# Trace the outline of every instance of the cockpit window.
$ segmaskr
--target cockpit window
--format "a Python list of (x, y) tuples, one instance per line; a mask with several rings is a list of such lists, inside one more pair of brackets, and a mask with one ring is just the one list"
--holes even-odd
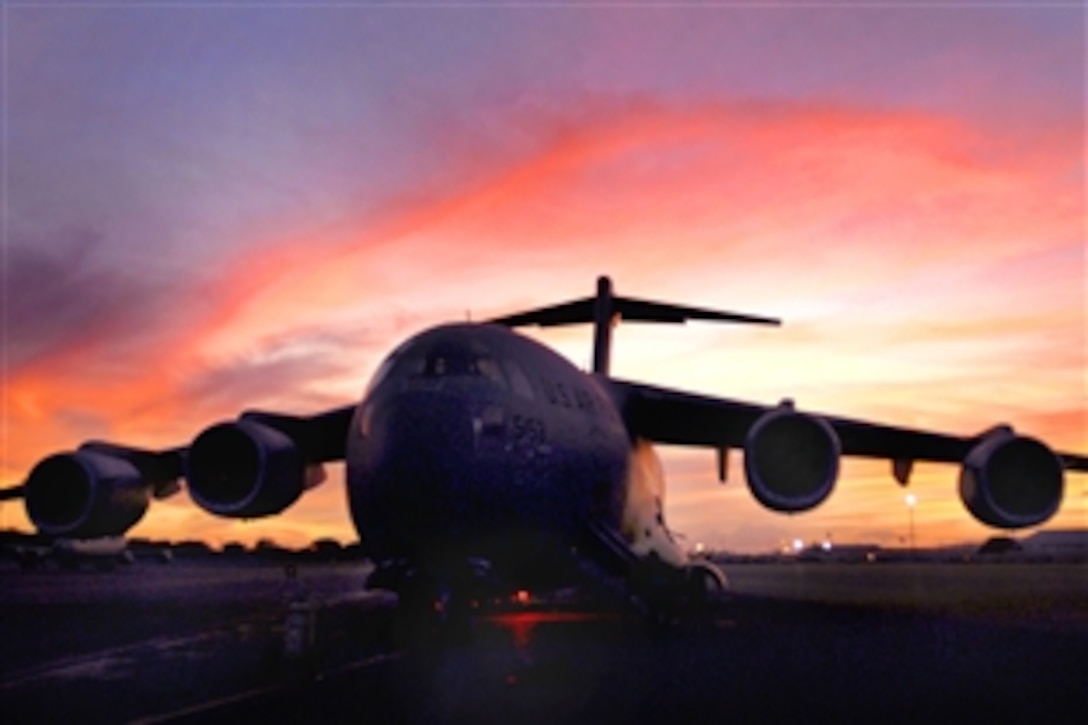
[(477, 376), (485, 378), (497, 385), (506, 387), (506, 381), (501, 368), (495, 360), (477, 346), (471, 346), (448, 342), (435, 344), (426, 355), (423, 371), (423, 375), (436, 377), (447, 376)]
[(475, 374), (475, 361), (469, 350), (458, 345), (446, 344), (439, 344), (430, 350), (426, 357), (423, 373), (430, 376), (463, 375)]
[(476, 359), (476, 366), (479, 374), (497, 385), (505, 386), (505, 379), (498, 363), (493, 359), (489, 357), (481, 357)]
[(507, 378), (513, 391), (519, 395), (528, 399), (533, 399), (534, 395), (532, 386), (528, 378), (520, 366), (512, 360), (507, 359), (503, 361)]
[(502, 367), (483, 346), (474, 341), (470, 343), (458, 340), (446, 340), (429, 344), (424, 340), (407, 342), (390, 354), (375, 373), (368, 387), (368, 391), (372, 390), (392, 374), (397, 377), (409, 377), (420, 376), (436, 378), (457, 376), (484, 378), (497, 386), (508, 387), (507, 377)]

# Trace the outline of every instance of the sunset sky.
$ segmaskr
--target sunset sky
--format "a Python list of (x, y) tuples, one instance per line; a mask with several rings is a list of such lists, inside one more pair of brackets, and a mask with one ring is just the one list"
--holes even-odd
[[(482, 318), (591, 294), (598, 274), (610, 274), (619, 293), (781, 317), (782, 328), (620, 326), (612, 362), (616, 376), (762, 403), (792, 396), (801, 408), (968, 435), (1004, 421), (1067, 452), (1088, 450), (1085, 231), (1085, 8), (1079, 3), (810, 2), (705, 5), (455, 3), (292, 5), (269, 3), (3, 5), (3, 416), (0, 484), (18, 485), (37, 459), (95, 437), (155, 448), (187, 443), (202, 428), (250, 406), (308, 414), (356, 400), (383, 356), (408, 334), (444, 321)], [(833, 498), (811, 514), (789, 517), (763, 511), (748, 492), (735, 457), (728, 485), (717, 484), (713, 452), (661, 448), (668, 481), (665, 518), (692, 543), (758, 552), (795, 537), (904, 545), (909, 514), (888, 465), (848, 461)], [(155, 506), (133, 535), (253, 542), (265, 536), (295, 546), (322, 535), (353, 541), (340, 468), (283, 516), (241, 524), (202, 513), (183, 494)], [(919, 545), (979, 540), (989, 534), (958, 502), (956, 467), (919, 464), (912, 486)], [(1051, 526), (1088, 526), (1088, 476), (1067, 477), (1067, 498)], [(588, 366), (592, 331), (575, 328), (526, 332)], [(3, 525), (28, 527), (21, 504), (3, 504)]]

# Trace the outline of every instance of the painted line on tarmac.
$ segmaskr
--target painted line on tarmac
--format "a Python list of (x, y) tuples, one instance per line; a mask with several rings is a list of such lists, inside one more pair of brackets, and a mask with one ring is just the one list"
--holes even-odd
[[(163, 713), (143, 717), (132, 720), (128, 725), (154, 725), (184, 718), (207, 715), (217, 709), (242, 703), (275, 693), (283, 688), (286, 683), (282, 683), (264, 687), (247, 690)], [(328, 672), (319, 674), (314, 681), (322, 681), (327, 679), (362, 670), (399, 659), (402, 654), (398, 652), (375, 655), (365, 659), (345, 664)]]
[(63, 658), (29, 668), (5, 678), (0, 684), (0, 692), (8, 691), (54, 679), (93, 678), (113, 666), (119, 666), (133, 661), (135, 656), (151, 650), (159, 652), (193, 646), (230, 637), (232, 633), (225, 627), (184, 637), (170, 636), (153, 638), (135, 643), (110, 648), (87, 654)]

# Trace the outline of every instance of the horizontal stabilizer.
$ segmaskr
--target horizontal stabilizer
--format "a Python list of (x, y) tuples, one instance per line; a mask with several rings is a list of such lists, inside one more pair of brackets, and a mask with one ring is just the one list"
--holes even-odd
[(551, 326), (592, 322), (594, 311), (594, 298), (585, 298), (579, 300), (538, 308), (524, 312), (488, 320), (490, 323), (513, 327), (530, 325)]
[(624, 320), (666, 323), (683, 323), (689, 320), (717, 321), (749, 324), (780, 325), (781, 321), (777, 319), (709, 309), (683, 306), (623, 297), (619, 297), (614, 299), (614, 309)]
[[(611, 299), (611, 312), (626, 321), (665, 323), (683, 323), (689, 320), (717, 321), (748, 324), (781, 325), (779, 319), (639, 299), (617, 296)], [(538, 325), (543, 327), (594, 322), (597, 299), (591, 297), (531, 310), (490, 320), (491, 323), (513, 327), (531, 325)]]
[(614, 294), (611, 280), (604, 275), (598, 279), (596, 296), (539, 308), (489, 320), (492, 323), (512, 327), (528, 325), (538, 325), (544, 327), (582, 323), (594, 323), (594, 341), (593, 372), (607, 376), (610, 367), (611, 329), (616, 320), (662, 323), (683, 323), (689, 320), (696, 320), (765, 325), (780, 325), (781, 321), (777, 319), (619, 296)]

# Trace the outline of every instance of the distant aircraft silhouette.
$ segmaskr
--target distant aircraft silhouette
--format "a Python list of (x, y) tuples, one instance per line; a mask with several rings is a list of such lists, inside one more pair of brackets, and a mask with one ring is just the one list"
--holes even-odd
[[(1040, 525), (1055, 513), (1063, 497), (1064, 469), (1088, 470), (1085, 456), (1052, 452), (1045, 444), (1002, 425), (975, 436), (954, 436), (800, 411), (789, 400), (770, 406), (704, 396), (612, 378), (609, 374), (612, 327), (618, 319), (668, 323), (701, 320), (770, 325), (778, 320), (617, 296), (608, 277), (599, 278), (596, 296), (476, 323), (445, 324), (419, 333), (398, 346), (378, 368), (361, 402), (308, 417), (253, 411), (203, 430), (189, 446), (156, 452), (94, 441), (37, 463), (24, 485), (2, 493), (5, 498), (24, 497), (28, 515), (40, 532), (59, 538), (119, 537), (139, 520), (151, 501), (176, 492), (183, 477), (195, 504), (219, 516), (253, 518), (281, 513), (323, 478), (323, 462), (345, 460), (351, 517), (376, 568), (368, 585), (397, 591), (405, 605), (443, 610), (457, 607), (483, 591), (513, 591), (580, 572), (620, 579), (649, 610), (700, 597), (722, 577), (709, 563), (690, 561), (664, 524), (660, 495), (664, 483), (652, 443), (709, 447), (717, 452), (719, 476), (724, 481), (727, 449), (742, 448), (748, 488), (761, 504), (776, 511), (797, 512), (815, 508), (831, 494), (842, 455), (889, 459), (897, 481), (906, 486), (914, 460), (960, 464), (960, 497), (975, 519), (997, 528)], [(549, 326), (588, 322), (594, 325), (593, 372), (585, 373), (545, 346), (510, 330), (517, 325)]]

